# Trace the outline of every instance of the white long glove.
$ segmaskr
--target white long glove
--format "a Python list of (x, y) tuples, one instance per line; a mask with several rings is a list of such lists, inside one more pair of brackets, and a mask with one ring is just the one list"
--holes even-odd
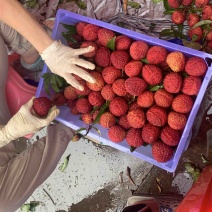
[(84, 89), (82, 85), (76, 80), (72, 74), (78, 75), (79, 76), (85, 80), (92, 83), (95, 83), (95, 79), (87, 72), (78, 66), (84, 67), (84, 68), (93, 70), (95, 67), (95, 65), (91, 63), (80, 58), (78, 56), (93, 51), (94, 49), (95, 48), (90, 46), (86, 48), (74, 49), (73, 49), (64, 45), (59, 41), (54, 41), (51, 45), (44, 50), (40, 55), (52, 72), (62, 77), (70, 84), (74, 87), (80, 90)]
[(55, 106), (51, 108), (46, 118), (39, 118), (31, 114), (30, 110), (31, 110), (33, 103), (33, 101), (35, 97), (33, 97), (33, 98), (20, 108), (20, 110), (11, 118), (7, 124), (0, 129), (0, 147), (1, 147), (7, 144), (12, 140), (14, 140), (24, 136), (31, 133), (39, 131), (42, 128), (50, 124), (56, 117), (59, 113), (59, 108), (58, 110)]

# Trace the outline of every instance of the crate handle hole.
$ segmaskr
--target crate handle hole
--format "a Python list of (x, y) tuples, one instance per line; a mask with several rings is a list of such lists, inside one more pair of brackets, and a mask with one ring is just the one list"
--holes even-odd
[(212, 59), (207, 57), (205, 59), (208, 65), (208, 67), (210, 67), (212, 63)]

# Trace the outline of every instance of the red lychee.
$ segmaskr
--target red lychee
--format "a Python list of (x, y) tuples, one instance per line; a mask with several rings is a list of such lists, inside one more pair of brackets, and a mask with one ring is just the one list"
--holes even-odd
[(117, 143), (123, 141), (125, 139), (126, 133), (124, 129), (120, 126), (119, 125), (115, 125), (113, 126), (110, 128), (109, 128), (108, 132), (108, 136), (110, 140)]
[(107, 84), (102, 88), (101, 93), (102, 97), (106, 100), (110, 100), (108, 101), (112, 100), (115, 96), (115, 94), (112, 88), (112, 86), (113, 85)]
[(157, 105), (161, 107), (167, 108), (170, 107), (174, 98), (173, 94), (170, 93), (164, 89), (160, 89), (156, 91), (154, 97), (154, 99)]
[(205, 8), (202, 9), (202, 19), (205, 20), (211, 20), (212, 18), (212, 9), (211, 5), (207, 5), (203, 7)]
[(67, 97), (65, 97), (63, 92), (58, 92), (60, 93), (55, 93), (52, 99), (53, 104), (57, 106), (61, 106), (65, 104), (66, 104), (67, 99), (65, 98)]
[(140, 61), (137, 61), (133, 60), (129, 62), (125, 65), (124, 70), (127, 76), (130, 77), (139, 76), (141, 72), (143, 65), (144, 64)]
[(83, 86), (84, 90), (83, 91), (76, 89), (75, 90), (76, 94), (80, 95), (81, 96), (85, 96), (89, 94), (91, 90), (87, 85), (86, 82), (87, 81), (81, 80), (78, 82)]
[(146, 119), (146, 117), (144, 111), (143, 111), (140, 109), (134, 109), (136, 110), (132, 110), (128, 112), (127, 117), (128, 122), (131, 127), (136, 128), (142, 128), (144, 126)]
[(147, 55), (147, 59), (150, 64), (158, 65), (159, 64), (163, 63), (166, 59), (167, 55), (167, 51), (164, 47), (158, 46), (153, 46), (148, 50)]
[(96, 44), (94, 42), (88, 41), (84, 41), (80, 46), (80, 48), (87, 48), (85, 47), (93, 46), (94, 48), (95, 49), (91, 52), (83, 54), (84, 57), (94, 57), (94, 56), (96, 53), (98, 48)]
[(104, 80), (101, 74), (101, 73), (94, 71), (90, 72), (90, 74), (95, 78), (96, 82), (94, 83), (86, 82), (87, 85), (91, 90), (96, 91), (101, 91), (105, 84)]
[(133, 102), (129, 107), (129, 111), (137, 109), (142, 109), (138, 104), (137, 102)]
[(110, 112), (106, 112), (102, 114), (100, 118), (100, 125), (104, 127), (105, 128), (109, 128), (116, 124), (116, 117)]
[(88, 96), (89, 103), (94, 106), (102, 106), (105, 102), (104, 98), (102, 96), (100, 91), (91, 91)]
[(121, 79), (118, 79), (113, 83), (112, 88), (114, 93), (119, 96), (126, 96), (127, 92), (125, 88), (125, 79), (119, 78)]
[(190, 13), (187, 18), (187, 22), (190, 27), (193, 27), (198, 21), (199, 23), (200, 18), (198, 14), (194, 13)]
[(115, 97), (115, 98), (111, 100), (109, 107), (110, 112), (116, 116), (120, 116), (125, 114), (126, 113), (128, 109), (128, 105), (125, 99), (121, 97)]
[(119, 69), (121, 69), (125, 67), (125, 66), (128, 62), (130, 58), (130, 56), (127, 51), (122, 50), (118, 50), (113, 52), (112, 51), (110, 58), (111, 62), (113, 65), (115, 67)]
[(73, 86), (69, 85), (70, 86), (65, 87), (64, 91), (64, 95), (66, 99), (71, 99), (72, 100), (77, 99), (78, 95), (76, 92), (76, 90)]
[(145, 58), (149, 49), (149, 47), (147, 43), (143, 41), (135, 41), (131, 44), (130, 49), (130, 56), (135, 60), (142, 60), (140, 59)]
[(130, 126), (128, 121), (127, 118), (127, 114), (120, 116), (118, 120), (118, 125), (120, 125), (123, 129), (127, 130), (131, 128), (131, 126)]
[(170, 127), (176, 130), (181, 130), (185, 127), (187, 120), (187, 118), (185, 114), (179, 113), (174, 111), (170, 111), (172, 112), (169, 112), (168, 117), (168, 123)]
[(142, 131), (142, 137), (145, 142), (151, 144), (157, 141), (160, 135), (160, 128), (149, 123), (147, 123), (147, 124), (143, 126)]
[(197, 28), (192, 28), (188, 31), (188, 35), (191, 40), (194, 41), (200, 41), (203, 36), (203, 29), (202, 31), (201, 27), (195, 27)]
[(121, 70), (116, 68), (113, 66), (107, 66), (109, 67), (105, 67), (102, 71), (102, 75), (104, 80), (107, 84), (112, 84), (114, 81), (122, 76), (122, 74)]
[(201, 8), (207, 5), (208, 3), (209, 5), (209, 0), (195, 0), (195, 6), (198, 8), (202, 7)]
[(93, 24), (86, 24), (88, 25), (84, 26), (82, 34), (83, 38), (88, 41), (93, 41), (97, 40), (98, 36), (98, 32), (100, 28), (100, 27)]
[(212, 30), (211, 30), (207, 32), (206, 39), (208, 41), (212, 41)]
[(82, 114), (80, 118), (84, 123), (90, 125), (88, 124), (92, 124), (93, 121), (92, 114), (90, 113), (85, 113), (87, 114)]
[(189, 76), (185, 78), (183, 82), (182, 88), (182, 92), (185, 94), (190, 95), (197, 95), (200, 89), (202, 82), (201, 77), (191, 76)]
[(106, 67), (110, 65), (110, 50), (105, 47), (101, 46), (103, 47), (99, 47), (95, 54), (94, 59), (97, 65), (101, 66), (102, 67)]
[(144, 142), (142, 138), (141, 131), (141, 129), (136, 129), (133, 128), (129, 129), (126, 135), (126, 140), (129, 146), (137, 148), (138, 147), (142, 146), (142, 145)]
[(154, 103), (154, 93), (151, 91), (147, 91), (149, 90), (143, 92), (143, 93), (138, 96), (137, 101), (138, 105), (144, 108), (148, 108), (152, 106)]
[(183, 24), (185, 20), (186, 16), (185, 16), (184, 12), (180, 11), (175, 11), (172, 13), (172, 17), (170, 18), (172, 18), (172, 22), (175, 24), (180, 25), (178, 24)]
[(132, 40), (128, 37), (124, 35), (119, 35), (121, 36), (117, 36), (115, 40), (115, 49), (118, 50), (129, 50), (130, 46), (132, 42)]
[(78, 24), (77, 22), (76, 28), (77, 34), (80, 34), (78, 35), (83, 36), (83, 33), (84, 27), (88, 24), (84, 22), (79, 22)]
[(105, 28), (101, 28), (100, 30), (99, 28), (98, 34), (98, 38), (101, 44), (106, 47), (108, 43), (111, 39), (115, 37), (115, 33), (111, 30)]
[(89, 102), (87, 98), (79, 98), (76, 103), (76, 108), (79, 113), (86, 114), (84, 113), (89, 113), (91, 112), (93, 107)]
[(181, 0), (168, 0), (168, 5), (169, 3), (170, 7), (175, 8), (179, 8), (180, 4), (181, 4)]
[(182, 5), (186, 6), (190, 6), (192, 4), (193, 0), (182, 0)]

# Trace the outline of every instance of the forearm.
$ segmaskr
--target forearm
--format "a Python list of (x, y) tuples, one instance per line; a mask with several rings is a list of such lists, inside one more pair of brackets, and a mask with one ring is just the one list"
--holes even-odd
[(53, 41), (52, 39), (45, 31), (40, 25), (29, 13), (17, 0), (0, 0), (0, 20), (12, 27), (28, 40), (40, 53), (50, 45)]
[(0, 148), (2, 148), (2, 147), (7, 145), (9, 142), (10, 141), (6, 141), (4, 136), (3, 129), (4, 125), (0, 125)]

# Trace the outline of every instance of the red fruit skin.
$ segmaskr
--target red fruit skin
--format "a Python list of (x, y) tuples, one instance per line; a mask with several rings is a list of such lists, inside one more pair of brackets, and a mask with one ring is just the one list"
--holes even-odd
[(189, 14), (187, 18), (187, 22), (190, 27), (193, 27), (198, 21), (199, 23), (200, 18), (198, 14), (194, 13), (190, 13), (192, 14)]
[(181, 131), (173, 129), (169, 126), (167, 125), (166, 127), (165, 125), (161, 131), (161, 136), (160, 136), (162, 141), (169, 146), (177, 146), (179, 143), (181, 136)]
[(116, 68), (113, 66), (107, 66), (109, 67), (105, 67), (102, 71), (102, 75), (104, 80), (107, 84), (113, 84), (114, 81), (122, 76), (122, 74), (121, 70)]
[(146, 90), (148, 91), (144, 91), (141, 95), (139, 95), (137, 99), (137, 103), (140, 107), (147, 108), (151, 107), (154, 103), (154, 93), (150, 91)]
[(102, 45), (106, 47), (108, 43), (111, 39), (115, 37), (115, 33), (111, 30), (104, 28), (100, 28), (102, 29), (99, 29), (98, 33), (98, 37), (99, 41)]
[(116, 116), (120, 116), (125, 114), (126, 113), (128, 109), (128, 105), (125, 99), (121, 97), (115, 97), (115, 98), (111, 100), (109, 107), (110, 112)]
[(202, 82), (201, 77), (191, 76), (189, 76), (185, 78), (183, 82), (182, 88), (182, 92), (185, 94), (190, 95), (197, 95), (200, 89)]
[(92, 124), (93, 122), (93, 118), (91, 113), (85, 113), (87, 114), (82, 114), (81, 116), (81, 120), (86, 124)]
[(95, 54), (94, 59), (97, 65), (102, 66), (100, 67), (105, 67), (109, 66), (111, 62), (110, 61), (110, 50), (105, 47), (101, 46), (103, 47), (99, 47)]
[(128, 37), (124, 35), (119, 35), (121, 36), (117, 36), (115, 40), (115, 49), (118, 50), (129, 50), (130, 46), (132, 42), (132, 40)]
[(183, 53), (176, 51), (174, 52), (172, 52), (168, 54), (166, 61), (168, 65), (172, 70), (172, 71), (176, 72), (180, 72), (184, 70), (185, 66), (185, 55), (184, 57)]
[(129, 111), (131, 111), (137, 109), (142, 109), (138, 104), (137, 102), (133, 102), (129, 107)]
[(148, 44), (143, 41), (135, 41), (131, 44), (130, 49), (130, 56), (135, 60), (142, 60), (140, 59), (145, 58), (149, 49), (149, 48)]
[[(194, 41), (196, 41), (196, 42), (201, 40), (202, 36), (203, 36), (203, 32), (201, 28), (202, 27), (195, 27), (197, 28), (192, 28), (188, 31), (188, 35), (191, 40)], [(195, 40), (194, 40), (193, 36), (195, 35), (195, 37), (196, 35)]]
[(44, 117), (47, 116), (47, 115), (49, 111), (53, 105), (53, 102), (49, 99), (46, 97), (37, 97), (39, 98), (35, 98), (33, 101), (33, 105), (32, 108), (36, 114), (40, 117)]
[(130, 58), (130, 56), (127, 51), (122, 50), (118, 50), (113, 52), (112, 51), (110, 58), (112, 65), (118, 69), (121, 69), (125, 67), (125, 66), (128, 62)]
[(209, 5), (209, 0), (195, 0), (195, 6), (198, 8), (202, 7), (201, 8), (207, 5), (208, 3)]
[(161, 83), (163, 75), (162, 77), (162, 70), (158, 67), (155, 65), (147, 64), (143, 67), (142, 72), (142, 76), (145, 81), (149, 84), (152, 85), (156, 85), (160, 83)]
[(155, 142), (152, 147), (152, 154), (154, 159), (158, 162), (164, 162), (162, 163), (169, 161), (172, 157), (174, 153), (173, 149), (169, 146), (162, 142)]
[(90, 72), (90, 74), (94, 77), (96, 81), (95, 83), (91, 83), (87, 81), (86, 84), (88, 87), (89, 88), (94, 91), (101, 91), (105, 84), (104, 80), (100, 72), (92, 71), (94, 72)]
[(98, 36), (98, 32), (100, 28), (101, 27), (92, 24), (88, 24), (84, 27), (83, 32), (83, 34), (82, 35), (85, 40), (89, 41), (93, 41), (97, 40)]
[(179, 7), (181, 3), (181, 1), (179, 0), (168, 0), (168, 3), (170, 7), (175, 8), (179, 8)]
[(109, 128), (108, 132), (108, 136), (110, 140), (116, 143), (123, 141), (125, 139), (126, 133), (124, 129), (120, 126), (119, 125), (115, 125), (113, 126), (110, 128)]
[(186, 124), (187, 120), (187, 118), (185, 114), (179, 113), (174, 111), (170, 111), (172, 112), (169, 112), (168, 117), (168, 125), (172, 128), (176, 130), (183, 130)]
[(136, 110), (132, 110), (128, 112), (127, 117), (128, 122), (131, 127), (136, 128), (142, 128), (144, 125), (146, 121), (146, 117), (144, 112), (140, 109), (134, 109)]
[(66, 87), (65, 87), (64, 91), (64, 95), (66, 99), (68, 99), (72, 100), (77, 99), (78, 95), (76, 92), (76, 89), (72, 86), (71, 85)]
[(136, 129), (133, 128), (129, 129), (126, 135), (126, 140), (129, 146), (137, 148), (141, 146), (142, 146), (142, 145), (144, 142), (142, 138), (141, 131), (141, 129)]
[(80, 34), (78, 35), (83, 36), (83, 33), (84, 27), (88, 24), (84, 22), (79, 22), (78, 24), (77, 22), (76, 28), (77, 34)]
[(192, 56), (194, 57), (189, 58), (187, 62), (186, 63), (185, 68), (185, 72), (190, 75), (195, 76), (203, 76), (206, 72), (208, 68), (206, 63), (205, 60), (199, 57)]
[(156, 91), (154, 97), (154, 99), (157, 105), (161, 107), (166, 108), (170, 107), (174, 98), (173, 94), (170, 93), (164, 89), (160, 89)]
[(139, 76), (141, 72), (143, 65), (143, 63), (142, 62), (133, 60), (134, 61), (132, 61), (129, 62), (125, 65), (124, 70), (127, 76), (130, 77)]
[(81, 96), (85, 96), (89, 94), (91, 90), (87, 85), (86, 82), (87, 81), (81, 80), (79, 82), (84, 88), (84, 90), (83, 91), (76, 89), (75, 90), (76, 94)]
[(160, 128), (149, 123), (147, 123), (142, 129), (142, 137), (145, 142), (151, 144), (157, 141), (160, 135)]
[(102, 96), (100, 91), (91, 91), (88, 96), (88, 100), (91, 105), (94, 106), (102, 106), (105, 102), (104, 98)]
[(181, 11), (174, 11), (171, 18), (172, 18), (172, 22), (175, 24), (180, 25), (178, 24), (183, 24), (185, 20), (185, 14)]
[(208, 41), (212, 41), (212, 31), (211, 29), (208, 33), (207, 31), (206, 40)]
[(176, 96), (173, 100), (172, 105), (172, 109), (177, 112), (182, 113), (189, 113), (191, 110), (193, 106), (193, 100), (191, 96), (184, 94), (180, 94)]
[(147, 83), (142, 79), (138, 77), (130, 77), (125, 80), (125, 85), (126, 91), (130, 94), (134, 96), (138, 96), (144, 92), (144, 91), (147, 87)]
[(167, 55), (167, 51), (164, 47), (158, 46), (153, 46), (148, 50), (147, 55), (147, 59), (150, 64), (158, 65), (159, 64), (163, 63), (166, 59)]
[(87, 98), (79, 98), (76, 103), (76, 108), (78, 112), (83, 114), (88, 113), (90, 113), (92, 111), (93, 107), (89, 102)]
[(186, 6), (190, 6), (192, 4), (193, 0), (182, 0), (182, 5)]
[(91, 52), (83, 54), (84, 57), (94, 57), (97, 51), (98, 47), (96, 44), (96, 43), (89, 41), (84, 41), (80, 46), (80, 48), (87, 48), (85, 47), (93, 46), (94, 48), (95, 49)]
[(207, 5), (203, 7), (205, 8), (202, 9), (202, 19), (205, 20), (211, 20), (212, 18), (212, 9), (211, 5)]
[(127, 119), (127, 115), (126, 114), (121, 116), (120, 116), (118, 120), (118, 125), (120, 125), (123, 129), (127, 130), (131, 128), (131, 125), (130, 127), (129, 123)]
[(106, 100), (110, 100), (108, 101), (112, 100), (115, 96), (115, 94), (112, 88), (112, 86), (113, 85), (107, 84), (102, 88), (101, 93), (102, 97)]
[(76, 105), (77, 99), (73, 100), (69, 99), (67, 101), (67, 105), (70, 109), (70, 113), (72, 113), (74, 115), (80, 114), (79, 113), (77, 110)]
[(181, 89), (183, 80), (182, 79), (181, 75), (178, 73), (169, 73), (169, 75), (168, 73), (164, 79), (163, 83), (164, 87), (168, 92), (173, 93), (178, 93)]
[(118, 79), (113, 83), (112, 88), (113, 91), (116, 95), (121, 96), (126, 96), (127, 94), (127, 92), (125, 88), (125, 79), (119, 78), (121, 79)]
[(59, 92), (61, 93), (55, 93), (52, 99), (52, 101), (54, 105), (59, 106), (65, 105), (67, 100), (64, 95), (63, 92)]
[(116, 123), (116, 117), (110, 112), (106, 112), (102, 114), (100, 118), (100, 125), (104, 127), (105, 128), (109, 128), (115, 125)]
[(207, 43), (207, 47), (210, 49), (212, 49), (212, 41), (210, 41)]
[(153, 125), (156, 126), (160, 126), (158, 127), (164, 126), (167, 122), (167, 114), (165, 109), (156, 105), (155, 105), (148, 109), (148, 111), (146, 113), (147, 120)]

